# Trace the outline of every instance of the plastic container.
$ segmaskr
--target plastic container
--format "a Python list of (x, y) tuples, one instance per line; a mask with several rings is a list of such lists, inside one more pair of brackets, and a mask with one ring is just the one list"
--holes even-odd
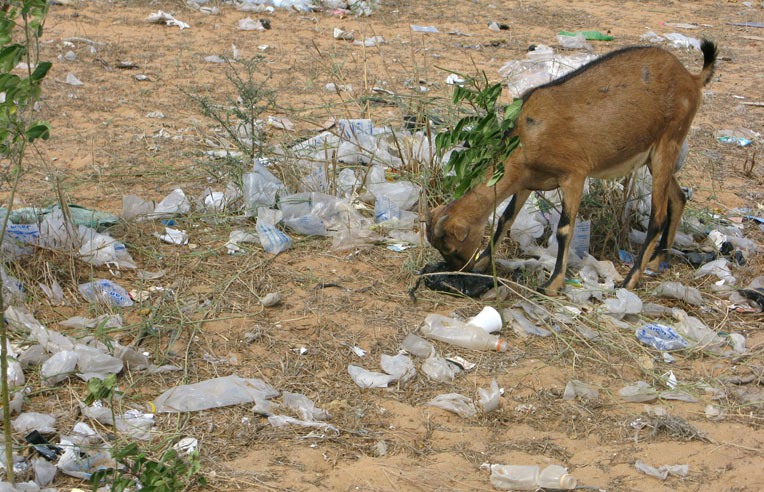
[(540, 488), (558, 490), (573, 490), (577, 484), (576, 479), (567, 473), (567, 468), (557, 465), (550, 465), (542, 470), (538, 466), (508, 465), (492, 464), (490, 481), (497, 489), (523, 491), (534, 491)]
[(508, 351), (508, 344), (506, 340), (502, 339), (495, 335), (491, 335), (481, 328), (477, 327), (449, 317), (437, 314), (431, 314), (426, 317), (425, 322), (421, 329), (421, 333), (426, 337), (444, 342), (464, 348), (483, 351), (490, 350), (504, 352)]

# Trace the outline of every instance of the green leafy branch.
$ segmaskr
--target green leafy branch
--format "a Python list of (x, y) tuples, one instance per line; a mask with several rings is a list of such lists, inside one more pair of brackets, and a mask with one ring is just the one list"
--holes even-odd
[(468, 104), (470, 114), (460, 119), (453, 128), (437, 135), (435, 141), (438, 157), (442, 158), (447, 151), (453, 149), (449, 159), (444, 165), (446, 176), (446, 186), (453, 190), (454, 197), (458, 198), (480, 183), (484, 182), (487, 171), (492, 170), (492, 174), (485, 184), (493, 187), (504, 175), (504, 162), (520, 144), (519, 136), (511, 134), (522, 107), (522, 99), (516, 99), (509, 105), (500, 110), (497, 104), (502, 92), (501, 83), (490, 84), (484, 73), (482, 79), (470, 78), (460, 85), (454, 87), (452, 101), (455, 105)]

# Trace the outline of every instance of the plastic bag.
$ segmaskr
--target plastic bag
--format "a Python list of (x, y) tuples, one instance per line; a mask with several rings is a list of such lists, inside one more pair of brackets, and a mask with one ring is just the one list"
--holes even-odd
[(439, 394), (425, 405), (436, 407), (456, 414), (464, 418), (469, 418), (475, 416), (477, 413), (474, 403), (470, 398), (457, 393)]
[(178, 386), (165, 391), (153, 401), (153, 406), (156, 412), (163, 413), (188, 412), (202, 410), (246, 403), (254, 403), (258, 406), (266, 406), (269, 399), (278, 396), (279, 392), (259, 379), (253, 378), (246, 379), (235, 375), (223, 377), (202, 381), (194, 384)]
[(489, 389), (478, 388), (479, 399), (478, 400), (478, 404), (484, 413), (489, 413), (499, 408), (500, 402), (501, 391), (495, 379), (493, 379), (490, 385)]
[(133, 305), (133, 302), (126, 290), (110, 280), (104, 279), (98, 279), (94, 281), (81, 284), (78, 286), (78, 290), (83, 297), (90, 302), (97, 302), (119, 307), (128, 307)]
[(663, 325), (655, 323), (651, 323), (636, 329), (636, 337), (643, 343), (651, 346), (661, 351), (681, 350), (689, 347), (689, 342), (676, 332), (673, 328)]

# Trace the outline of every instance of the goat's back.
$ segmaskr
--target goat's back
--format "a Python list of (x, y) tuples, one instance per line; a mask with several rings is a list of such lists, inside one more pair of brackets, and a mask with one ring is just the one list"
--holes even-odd
[(540, 158), (548, 163), (575, 160), (579, 160), (580, 170), (588, 175), (596, 175), (629, 159), (645, 154), (662, 137), (683, 139), (700, 104), (703, 81), (700, 75), (691, 74), (672, 53), (657, 47), (633, 47), (612, 52), (555, 81), (531, 90), (523, 96), (523, 109), (518, 120), (518, 129), (527, 163), (531, 165)]

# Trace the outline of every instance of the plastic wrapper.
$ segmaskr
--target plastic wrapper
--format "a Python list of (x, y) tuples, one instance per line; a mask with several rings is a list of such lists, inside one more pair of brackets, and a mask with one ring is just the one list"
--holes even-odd
[(267, 401), (280, 393), (260, 379), (252, 378), (245, 379), (235, 375), (231, 375), (187, 385), (178, 386), (165, 391), (152, 402), (156, 412), (163, 413), (188, 412), (248, 403), (254, 403), (258, 406), (267, 405)]
[(281, 394), (282, 403), (300, 416), (301, 419), (307, 421), (323, 421), (330, 418), (330, 414), (324, 410), (316, 407), (314, 402), (309, 398), (303, 394), (286, 392), (286, 391)]
[(570, 401), (579, 398), (584, 400), (597, 401), (599, 400), (599, 393), (597, 389), (588, 384), (578, 380), (571, 380), (567, 383), (562, 396), (563, 400)]
[(638, 314), (641, 312), (643, 304), (640, 297), (626, 289), (620, 288), (616, 292), (617, 299), (606, 299), (604, 302), (608, 313), (615, 318), (620, 319), (627, 315)]
[(117, 374), (123, 369), (123, 361), (106, 353), (98, 349), (79, 344), (75, 348), (75, 352), (77, 356), (77, 362), (78, 376), (87, 381), (94, 377), (105, 379), (108, 375)]
[(619, 391), (619, 395), (626, 401), (631, 402), (648, 402), (656, 400), (658, 397), (658, 393), (654, 388), (644, 381), (637, 381), (636, 383), (626, 386)]
[(278, 195), (285, 195), (286, 190), (282, 182), (260, 163), (256, 163), (253, 168), (253, 171), (242, 176), (243, 184), (242, 190), (245, 207), (245, 215), (252, 216), (260, 206), (268, 208), (274, 206)]
[(401, 348), (412, 355), (419, 357), (429, 357), (435, 352), (435, 348), (432, 343), (415, 334), (409, 333), (401, 343)]
[(91, 282), (83, 283), (78, 286), (78, 290), (83, 297), (90, 302), (96, 302), (110, 305), (118, 307), (128, 307), (133, 305), (133, 302), (126, 290), (111, 280), (105, 279), (98, 279)]
[(476, 415), (477, 411), (473, 401), (469, 398), (460, 394), (453, 393), (437, 395), (425, 405), (436, 407), (456, 414), (464, 418), (470, 418)]
[(14, 359), (8, 358), (7, 363), (6, 381), (8, 382), (8, 385), (10, 389), (22, 387), (26, 381), (25, 377), (21, 363)]
[(268, 422), (274, 427), (281, 427), (289, 425), (296, 425), (304, 427), (309, 427), (318, 428), (331, 431), (339, 434), (339, 429), (332, 425), (324, 422), (297, 419), (293, 417), (280, 415), (272, 415), (268, 417)]
[(41, 487), (45, 487), (52, 484), (58, 470), (54, 464), (42, 458), (35, 458), (32, 462), (32, 467), (34, 474), (34, 482)]
[(157, 218), (170, 217), (187, 213), (191, 210), (191, 204), (182, 189), (175, 189), (163, 199), (155, 206), (154, 211), (150, 214), (151, 218)]
[(689, 472), (689, 466), (685, 464), (683, 465), (663, 465), (658, 468), (652, 466), (645, 463), (640, 460), (636, 460), (635, 464), (635, 468), (642, 473), (657, 478), (662, 481), (667, 479), (669, 475), (680, 477), (686, 477)]
[(405, 382), (413, 378), (416, 374), (416, 370), (413, 363), (409, 357), (404, 354), (400, 354), (393, 356), (381, 354), (380, 366), (385, 372), (393, 377), (396, 381)]
[(651, 323), (636, 329), (636, 337), (643, 343), (662, 351), (682, 350), (690, 346), (689, 342), (680, 335), (671, 327), (655, 323)]
[(500, 399), (501, 395), (501, 391), (495, 379), (491, 383), (489, 389), (482, 388), (478, 388), (478, 405), (484, 413), (489, 413), (499, 408), (501, 401)]
[(421, 368), (423, 373), (432, 380), (445, 383), (452, 382), (461, 370), (458, 366), (449, 362), (445, 359), (432, 353), (423, 363)]
[(281, 219), (281, 212), (277, 210), (266, 209), (262, 207), (258, 209), (258, 216), (256, 224), (256, 229), (258, 237), (263, 248), (268, 253), (273, 254), (277, 254), (287, 250), (291, 247), (292, 242), (291, 238), (276, 227), (276, 225)]
[(503, 311), (505, 317), (509, 322), (510, 325), (517, 334), (524, 337), (530, 335), (546, 337), (551, 335), (551, 331), (537, 326), (531, 322), (520, 312), (512, 308), (508, 308)]
[(390, 383), (396, 381), (395, 377), (388, 374), (378, 372), (370, 371), (356, 365), (350, 364), (348, 367), (348, 373), (353, 381), (361, 388), (386, 388)]
[(699, 306), (704, 305), (702, 296), (699, 290), (693, 287), (685, 286), (679, 282), (662, 282), (653, 293), (659, 297), (666, 297), (681, 300), (689, 304)]
[(34, 412), (24, 412), (11, 422), (14, 431), (20, 434), (27, 434), (32, 431), (37, 431), (42, 434), (54, 434), (56, 431), (56, 420), (53, 415)]
[(54, 385), (64, 380), (74, 373), (76, 369), (78, 358), (77, 354), (73, 351), (64, 350), (54, 354), (42, 364), (41, 371), (41, 376), (46, 384), (50, 385)]

